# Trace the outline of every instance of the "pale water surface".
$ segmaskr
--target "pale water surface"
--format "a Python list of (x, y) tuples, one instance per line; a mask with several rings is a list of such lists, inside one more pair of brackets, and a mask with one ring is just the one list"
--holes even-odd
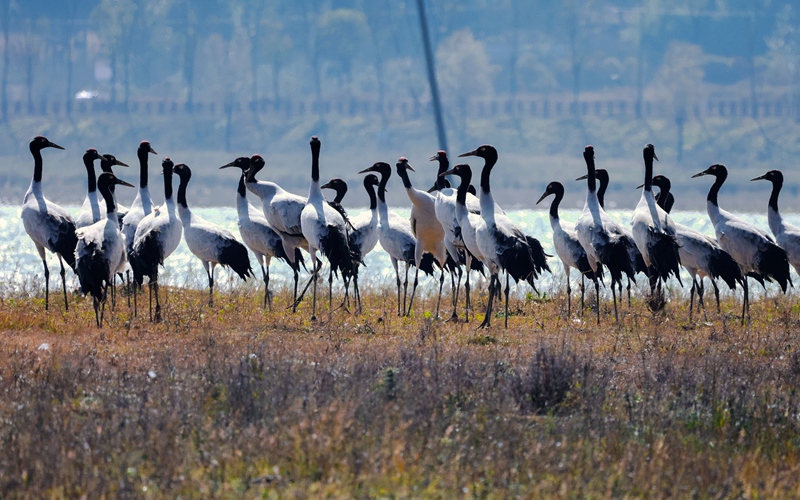
[[(43, 273), (42, 265), (34, 246), (24, 230), (20, 216), (20, 207), (0, 205), (0, 294), (5, 297), (21, 294), (38, 293), (43, 289), (42, 277)], [(199, 260), (190, 253), (184, 242), (168, 259), (160, 277), (160, 283), (202, 289), (207, 286), (207, 278)], [(539, 239), (548, 253), (555, 255), (552, 245), (552, 237), (547, 210), (516, 210), (507, 213), (525, 232)], [(360, 272), (361, 282), (365, 285), (394, 285), (394, 273), (389, 257), (378, 246), (364, 259), (367, 267)], [(216, 207), (212, 208), (192, 208), (198, 215), (226, 227), (238, 236), (236, 211), (232, 208)], [(546, 274), (536, 285), (541, 292), (551, 293), (562, 288), (564, 281), (563, 268), (556, 256), (549, 260), (553, 275)], [(713, 229), (707, 215), (701, 212), (675, 212), (672, 217), (678, 222), (713, 236)], [(291, 272), (284, 263), (274, 260), (271, 267), (271, 287), (281, 287), (291, 282)], [(232, 286), (240, 286), (240, 280), (233, 274), (219, 267), (216, 274), (216, 283), (222, 290)], [(51, 287), (60, 287), (58, 281), (58, 261), (52, 254), (48, 254), (48, 262), (51, 272)], [(743, 218), (767, 230), (766, 214), (741, 214)], [(421, 293), (430, 294), (437, 289), (439, 281), (421, 277)], [(629, 224), (632, 210), (614, 210), (611, 215), (623, 223)], [(575, 221), (581, 212), (577, 210), (561, 210), (562, 220)], [(251, 280), (249, 287), (261, 286), (261, 272), (251, 253), (251, 262), (259, 280)], [(785, 214), (786, 220), (800, 226), (800, 217), (796, 214)], [(68, 286), (77, 287), (77, 278), (68, 270)], [(684, 292), (688, 293), (688, 274), (683, 272)], [(518, 287), (517, 293), (522, 294), (530, 291), (527, 285)], [(78, 214), (80, 206), (66, 207), (74, 214)], [(352, 216), (365, 209), (351, 209)], [(645, 287), (645, 279), (639, 279), (639, 287)], [(675, 281), (670, 288), (677, 292), (678, 285)], [(396, 210), (401, 214), (407, 215), (407, 210)], [(793, 281), (800, 283), (793, 271)], [(774, 293), (775, 288), (770, 288), (769, 294)], [(573, 271), (573, 281), (577, 277)]]

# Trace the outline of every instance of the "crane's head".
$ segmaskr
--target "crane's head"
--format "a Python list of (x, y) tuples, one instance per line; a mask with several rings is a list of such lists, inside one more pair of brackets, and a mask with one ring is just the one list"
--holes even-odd
[(761, 180), (767, 180), (775, 184), (783, 184), (784, 177), (780, 170), (770, 170), (764, 174), (754, 178), (750, 181)]
[(120, 185), (130, 187), (136, 187), (131, 184), (127, 182), (116, 177), (113, 173), (109, 172), (102, 172), (98, 178), (97, 185), (98, 183), (98, 189), (103, 190), (109, 190), (113, 186)]
[(104, 154), (101, 158), (101, 163), (100, 165), (103, 172), (112, 172), (112, 166), (119, 166), (128, 167), (128, 165), (124, 163), (117, 159), (114, 155), (110, 154)]
[(400, 157), (397, 162), (396, 165), (397, 171), (399, 175), (403, 172), (409, 170), (413, 172), (415, 172), (415, 170), (410, 166), (409, 161), (406, 157)]
[(377, 176), (373, 174), (369, 174), (364, 177), (364, 179), (363, 183), (365, 188), (369, 191), (370, 187), (374, 187), (379, 185), (379, 180)]
[(43, 136), (37, 136), (30, 142), (30, 148), (31, 152), (36, 151), (40, 151), (45, 148), (49, 147), (64, 150), (64, 148), (50, 141)]
[(334, 190), (337, 194), (337, 198), (343, 198), (347, 192), (348, 188), (347, 183), (343, 180), (339, 178), (335, 178), (319, 187), (325, 189), (330, 189)]
[(247, 157), (239, 157), (231, 162), (218, 168), (222, 169), (234, 167), (241, 169), (242, 173), (248, 171), (251, 165), (251, 159)]
[(557, 181), (553, 181), (548, 184), (545, 191), (538, 200), (535, 204), (538, 204), (546, 198), (551, 195), (559, 195), (563, 196), (564, 192), (564, 187), (562, 183)]
[(496, 148), (491, 145), (486, 144), (481, 146), (475, 150), (460, 154), (459, 157), (476, 156), (488, 161), (497, 161), (498, 155)]
[(191, 169), (185, 164), (181, 163), (173, 166), (172, 170), (174, 174), (178, 175), (178, 176), (182, 182), (188, 182), (191, 178)]
[(162, 173), (166, 174), (167, 173), (172, 173), (174, 165), (173, 161), (168, 157), (164, 157), (162, 161)]
[(89, 165), (94, 161), (98, 159), (102, 159), (102, 157), (97, 150), (93, 148), (88, 148), (83, 156), (84, 161)]
[(657, 157), (655, 152), (654, 145), (648, 143), (643, 149), (643, 156), (646, 161), (654, 159), (658, 161), (658, 157)]
[(691, 177), (695, 178), (707, 175), (711, 175), (720, 178), (718, 177), (727, 178), (727, 169), (724, 165), (720, 164), (714, 164), (705, 170), (696, 174)]
[(380, 174), (384, 178), (388, 179), (391, 175), (391, 168), (389, 164), (385, 162), (376, 162), (370, 167), (359, 172), (361, 174), (370, 172), (374, 172)]
[(157, 154), (157, 153), (152, 147), (149, 141), (144, 140), (140, 142), (140, 144), (138, 150), (140, 152), (153, 154)]
[(439, 150), (436, 154), (429, 158), (429, 161), (437, 161), (441, 162), (444, 161), (448, 161), (447, 153), (443, 150)]

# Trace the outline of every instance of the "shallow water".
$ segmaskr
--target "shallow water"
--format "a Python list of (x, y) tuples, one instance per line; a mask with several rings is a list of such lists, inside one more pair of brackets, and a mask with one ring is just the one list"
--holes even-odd
[[(20, 217), (20, 208), (16, 206), (0, 205), (0, 294), (5, 297), (20, 294), (37, 293), (43, 289), (42, 278), (43, 272), (41, 262), (33, 244), (25, 232)], [(168, 258), (159, 280), (163, 284), (203, 289), (207, 286), (207, 278), (199, 260), (190, 253), (183, 241), (176, 251)], [(552, 237), (547, 210), (516, 210), (507, 213), (525, 232), (539, 239), (548, 253), (555, 255), (552, 244)], [(365, 286), (394, 285), (394, 271), (387, 255), (378, 245), (365, 259), (366, 267), (360, 274), (360, 282)], [(192, 208), (197, 214), (230, 230), (238, 236), (237, 215), (234, 208), (216, 207), (212, 208)], [(706, 214), (701, 212), (675, 212), (671, 215), (675, 221), (713, 236), (713, 229)], [(564, 282), (563, 268), (556, 256), (549, 260), (553, 275), (546, 274), (536, 285), (541, 292), (552, 292), (562, 287)], [(270, 269), (271, 289), (291, 283), (292, 275), (289, 268), (282, 262), (274, 260)], [(240, 286), (240, 280), (234, 274), (218, 267), (215, 283), (222, 290), (234, 286)], [(58, 259), (48, 253), (48, 262), (51, 272), (51, 287), (60, 288), (58, 281)], [(746, 220), (768, 230), (766, 214), (739, 214)], [(421, 278), (422, 293), (432, 293), (438, 288), (438, 280)], [(629, 224), (632, 210), (614, 210), (611, 215), (621, 223)], [(562, 220), (575, 221), (579, 216), (580, 210), (561, 210)], [(251, 254), (251, 262), (259, 279), (249, 281), (252, 287), (262, 286), (260, 279), (261, 273), (255, 260)], [(77, 279), (72, 272), (68, 272), (68, 287), (77, 288)], [(793, 224), (800, 225), (800, 215), (788, 214), (784, 217)], [(80, 206), (71, 206), (67, 209), (75, 215), (79, 212)], [(527, 286), (520, 286), (516, 293), (525, 293), (529, 291)], [(682, 277), (684, 284), (690, 283), (688, 275), (684, 270)], [(350, 212), (353, 216), (365, 209), (352, 208)], [(645, 287), (645, 279), (639, 279), (639, 287)], [(396, 210), (403, 215), (408, 215), (408, 210)], [(688, 294), (689, 286), (685, 284), (683, 292)], [(675, 281), (669, 288), (676, 289), (678, 285)]]

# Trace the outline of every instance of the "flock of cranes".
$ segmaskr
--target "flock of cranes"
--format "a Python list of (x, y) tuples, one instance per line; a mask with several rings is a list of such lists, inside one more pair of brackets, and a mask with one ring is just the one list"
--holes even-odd
[[(544, 271), (550, 272), (545, 251), (538, 239), (523, 233), (492, 196), (490, 176), (498, 161), (497, 149), (488, 144), (458, 156), (482, 159), (478, 191), (472, 185), (472, 168), (466, 162), (451, 167), (446, 151), (440, 151), (429, 160), (438, 162), (437, 175), (430, 190), (415, 189), (409, 172), (416, 172), (404, 156), (394, 166), (412, 205), (409, 219), (389, 209), (385, 195), (393, 168), (380, 161), (361, 171), (370, 209), (350, 219), (341, 204), (348, 187), (340, 178), (320, 185), (320, 139), (311, 137), (311, 179), (307, 198), (288, 192), (275, 183), (255, 179), (266, 163), (260, 155), (238, 158), (220, 168), (239, 168), (240, 174), (235, 200), (241, 244), (232, 233), (194, 214), (187, 204), (187, 190), (192, 174), (190, 167), (163, 158), (164, 204), (155, 206), (148, 187), (148, 157), (156, 152), (148, 141), (142, 141), (137, 152), (140, 170), (139, 189), (129, 209), (117, 203), (115, 186), (135, 187), (114, 175), (113, 166), (128, 166), (111, 155), (88, 149), (83, 156), (88, 178), (86, 199), (76, 220), (42, 193), (43, 149), (64, 149), (40, 135), (29, 143), (34, 162), (33, 179), (23, 201), (21, 218), (44, 264), (45, 307), (49, 308), (49, 273), (44, 250), (58, 255), (66, 310), (68, 306), (64, 261), (78, 275), (81, 292), (92, 296), (98, 327), (102, 326), (106, 298), (118, 275), (133, 286), (134, 310), (138, 310), (137, 291), (148, 277), (150, 321), (161, 321), (158, 281), (159, 269), (183, 238), (191, 252), (200, 259), (208, 276), (209, 305), (213, 305), (214, 270), (218, 264), (232, 269), (243, 281), (253, 276), (248, 249), (257, 257), (264, 283), (263, 307), (272, 307), (268, 271), (273, 258), (283, 261), (293, 270), (294, 283), (292, 309), (294, 313), (308, 288), (312, 287), (312, 320), (317, 315), (317, 287), (324, 260), (328, 263), (328, 313), (333, 311), (332, 285), (335, 278), (344, 280), (343, 308), (350, 304), (350, 283), (356, 313), (362, 309), (358, 278), (365, 257), (379, 242), (395, 269), (398, 316), (412, 313), (420, 270), (431, 276), (438, 271), (439, 289), (436, 308), (438, 318), (445, 275), (449, 274), (452, 287), (452, 319), (457, 319), (461, 281), (465, 277), (464, 321), (469, 321), (471, 312), (471, 272), (488, 273), (488, 299), (481, 327), (490, 327), (495, 301), (504, 297), (505, 326), (508, 322), (510, 283), (524, 281), (533, 286)], [(719, 310), (719, 278), (733, 291), (739, 285), (743, 288), (742, 323), (749, 319), (749, 279), (777, 282), (784, 292), (790, 284), (789, 265), (800, 271), (800, 230), (782, 220), (777, 201), (783, 184), (782, 172), (774, 170), (752, 180), (769, 180), (773, 186), (768, 205), (768, 221), (772, 235), (718, 207), (718, 194), (728, 175), (725, 166), (717, 164), (693, 176), (715, 176), (707, 198), (707, 210), (715, 231), (716, 239), (674, 222), (669, 214), (675, 201), (669, 178), (654, 174), (655, 149), (650, 143), (643, 149), (644, 175), (641, 197), (628, 228), (604, 211), (604, 194), (609, 181), (608, 172), (595, 167), (593, 146), (587, 146), (583, 154), (586, 165), (587, 194), (584, 209), (575, 224), (560, 219), (558, 210), (566, 189), (559, 181), (549, 183), (537, 204), (552, 196), (549, 212), (554, 247), (566, 273), (567, 311), (571, 315), (570, 269), (580, 273), (581, 307), (584, 311), (585, 279), (593, 281), (597, 299), (596, 316), (600, 324), (600, 284), (609, 276), (615, 317), (618, 321), (617, 289), (622, 294), (623, 275), (627, 278), (629, 304), (631, 285), (641, 273), (650, 283), (650, 307), (664, 307), (663, 284), (672, 276), (680, 282), (680, 266), (691, 275), (690, 318), (696, 293), (703, 308), (704, 277), (711, 280)], [(305, 288), (298, 294), (300, 267), (312, 274)], [(247, 190), (261, 201), (260, 209), (247, 202)], [(323, 197), (323, 188), (337, 193), (332, 202)], [(410, 298), (408, 294), (409, 270), (414, 267)], [(173, 177), (180, 179), (176, 199), (173, 192)], [(96, 177), (94, 164), (99, 159), (102, 173)], [(451, 187), (447, 177), (460, 179), (457, 187)], [(307, 263), (301, 250), (309, 252)]]

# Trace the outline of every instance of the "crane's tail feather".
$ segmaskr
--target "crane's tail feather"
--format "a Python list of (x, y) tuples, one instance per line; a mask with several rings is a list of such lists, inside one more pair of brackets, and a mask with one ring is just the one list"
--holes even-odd
[(235, 240), (228, 240), (221, 246), (218, 263), (222, 265), (231, 268), (241, 279), (246, 281), (248, 277), (252, 276), (252, 270), (247, 249), (243, 244)]

